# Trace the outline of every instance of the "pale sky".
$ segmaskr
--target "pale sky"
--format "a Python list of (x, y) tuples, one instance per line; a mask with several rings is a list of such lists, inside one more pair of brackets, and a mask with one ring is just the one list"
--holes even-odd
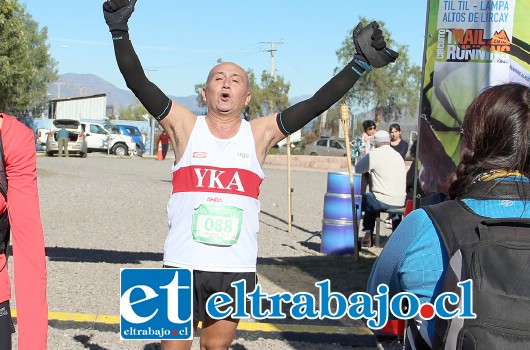
[[(223, 2), (213, 1), (138, 0), (129, 25), (131, 38), (148, 77), (167, 94), (177, 96), (195, 95), (194, 85), (204, 82), (209, 71), (219, 59), (234, 62), (246, 69), (252, 69), (258, 78), (263, 70), (270, 71), (271, 61), (271, 41), (276, 43), (274, 62), (275, 72), (291, 83), (289, 97), (312, 94), (332, 77), (334, 68), (339, 65), (335, 52), (358, 22), (359, 16), (384, 22), (393, 39), (400, 44), (408, 45), (411, 62), (422, 66), (427, 1), (421, 0), (403, 1), (387, 0), (359, 1), (355, 0), (279, 0), (255, 1), (231, 0)], [(58, 62), (58, 73), (88, 73), (97, 75), (120, 88), (127, 89), (115, 62), (110, 33), (102, 15), (102, 1), (88, 0), (74, 2), (65, 0), (20, 0), (41, 28), (47, 26), (51, 54)]]

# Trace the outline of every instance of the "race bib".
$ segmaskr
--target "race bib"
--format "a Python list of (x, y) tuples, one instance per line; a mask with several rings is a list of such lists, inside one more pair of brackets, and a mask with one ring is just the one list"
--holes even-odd
[(228, 206), (208, 204), (202, 204), (194, 210), (192, 228), (193, 239), (198, 242), (217, 245), (229, 246), (237, 243), (241, 230), (243, 215), (243, 210), (232, 206)]

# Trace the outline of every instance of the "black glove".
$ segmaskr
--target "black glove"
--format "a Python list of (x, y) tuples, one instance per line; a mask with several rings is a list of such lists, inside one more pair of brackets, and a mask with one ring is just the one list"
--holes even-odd
[(134, 7), (137, 0), (106, 0), (103, 5), (103, 11), (104, 17), (106, 22), (109, 27), (109, 31), (121, 31), (128, 32), (128, 26), (127, 22), (131, 15), (134, 10)]
[(398, 57), (398, 53), (390, 49), (386, 48), (386, 43), (379, 27), (378, 23), (374, 21), (362, 29), (362, 22), (357, 25), (353, 32), (353, 41), (357, 52), (354, 57), (367, 63), (374, 68), (379, 68), (385, 66), (390, 63), (395, 61)]

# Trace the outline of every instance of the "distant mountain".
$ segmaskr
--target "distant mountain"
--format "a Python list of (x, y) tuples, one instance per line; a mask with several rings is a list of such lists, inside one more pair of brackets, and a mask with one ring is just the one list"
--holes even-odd
[(307, 99), (311, 97), (311, 95), (303, 95), (295, 97), (289, 99), (289, 103), (292, 105), (299, 102)]
[[(50, 99), (67, 98), (91, 95), (106, 93), (107, 97), (107, 105), (113, 108), (114, 113), (117, 113), (120, 107), (126, 107), (134, 103), (135, 97), (131, 91), (126, 89), (121, 89), (110, 83), (98, 76), (93, 74), (86, 74), (69, 73), (60, 75), (58, 80), (48, 85), (48, 93)], [(169, 97), (176, 101), (187, 108), (191, 111), (197, 114), (205, 113), (205, 108), (199, 107), (196, 102), (196, 95), (180, 97), (170, 95)], [(293, 104), (308, 98), (308, 95), (291, 98), (289, 103)]]
[[(112, 107), (115, 114), (121, 107), (126, 107), (135, 102), (135, 95), (129, 90), (119, 88), (96, 75), (92, 74), (84, 74), (68, 73), (59, 76), (58, 80), (48, 86), (48, 94), (51, 99), (78, 97), (105, 93), (107, 96), (107, 106)], [(192, 111), (200, 113), (205, 109), (197, 106), (196, 101), (196, 96), (194, 95), (183, 97), (170, 96), (168, 96)]]
[(129, 90), (120, 89), (96, 75), (90, 74), (84, 74), (69, 73), (60, 75), (58, 80), (48, 86), (48, 93), (51, 99), (56, 99), (76, 97), (90, 95), (105, 93), (107, 96), (107, 101), (108, 105), (113, 105), (116, 109), (122, 106), (127, 106), (134, 102), (134, 96)]

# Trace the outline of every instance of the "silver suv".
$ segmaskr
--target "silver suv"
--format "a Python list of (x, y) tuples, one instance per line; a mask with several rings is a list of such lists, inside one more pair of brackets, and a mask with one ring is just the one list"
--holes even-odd
[(58, 145), (57, 134), (60, 129), (64, 127), (69, 133), (68, 150), (69, 154), (78, 154), (81, 158), (85, 158), (87, 155), (87, 144), (85, 135), (78, 120), (64, 119), (57, 119), (53, 121), (53, 125), (47, 137), (46, 144), (46, 155), (51, 156), (58, 153)]
[(303, 147), (303, 155), (326, 156), (347, 156), (346, 146), (344, 140), (336, 138), (320, 138), (312, 143), (308, 144)]

